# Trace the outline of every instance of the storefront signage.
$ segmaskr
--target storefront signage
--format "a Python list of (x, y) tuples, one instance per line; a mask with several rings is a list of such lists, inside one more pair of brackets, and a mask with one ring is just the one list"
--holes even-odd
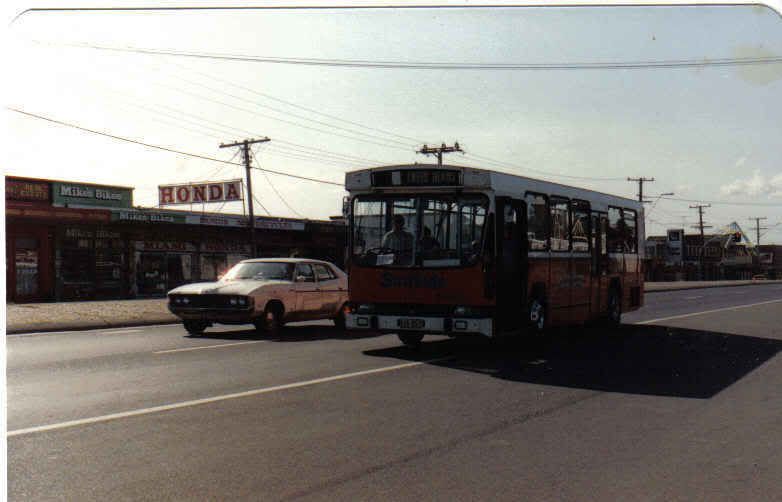
[(241, 180), (232, 180), (228, 181), (212, 182), (193, 184), (163, 185), (158, 187), (159, 193), (159, 205), (168, 205), (202, 203), (226, 202), (243, 200)]
[(44, 208), (30, 208), (6, 207), (6, 215), (11, 216), (48, 219), (52, 220), (71, 221), (109, 222), (111, 214), (107, 211), (97, 211), (70, 209)]
[(247, 218), (236, 215), (187, 215), (184, 221), (188, 224), (230, 227), (247, 227)]
[(121, 211), (112, 213), (112, 221), (130, 221), (148, 223), (174, 223), (179, 224), (186, 223), (186, 219), (185, 215), (153, 212), (129, 211)]
[(294, 230), (299, 231), (305, 230), (305, 222), (297, 220), (288, 220), (271, 218), (261, 217), (257, 217), (255, 220), (255, 228), (260, 229)]
[(250, 254), (251, 245), (247, 244), (218, 241), (206, 241), (201, 244), (201, 252), (235, 253)]
[(53, 204), (57, 206), (88, 206), (107, 207), (128, 208), (132, 207), (132, 189), (122, 187), (100, 186), (58, 182), (52, 183), (52, 194)]
[(49, 184), (45, 182), (26, 181), (6, 179), (6, 200), (42, 202), (48, 202), (50, 198)]
[(163, 251), (186, 252), (192, 252), (197, 250), (197, 248), (192, 242), (172, 241), (155, 241), (149, 240), (147, 241), (137, 241), (135, 247), (137, 250), (146, 251)]

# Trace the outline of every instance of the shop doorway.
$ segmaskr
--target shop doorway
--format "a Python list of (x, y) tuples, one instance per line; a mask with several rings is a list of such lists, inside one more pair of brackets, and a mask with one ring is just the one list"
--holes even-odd
[(12, 253), (14, 278), (13, 279), (14, 286), (12, 292), (14, 301), (27, 301), (35, 299), (41, 295), (40, 278), (41, 274), (40, 243), (38, 239), (33, 237), (20, 236), (13, 239), (13, 248)]

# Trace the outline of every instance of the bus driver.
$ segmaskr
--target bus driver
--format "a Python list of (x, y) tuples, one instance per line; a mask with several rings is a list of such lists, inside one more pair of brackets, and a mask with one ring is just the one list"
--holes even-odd
[(393, 218), (393, 228), (383, 236), (381, 246), (395, 252), (397, 263), (404, 261), (410, 261), (412, 257), (412, 252), (414, 239), (413, 234), (404, 229), (405, 221), (403, 215), (395, 215)]

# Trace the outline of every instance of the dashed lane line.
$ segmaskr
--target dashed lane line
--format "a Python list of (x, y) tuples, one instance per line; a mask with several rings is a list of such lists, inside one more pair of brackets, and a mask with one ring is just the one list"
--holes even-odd
[(8, 431), (7, 438), (63, 429), (77, 426), (93, 424), (137, 416), (152, 414), (171, 410), (202, 405), (233, 399), (241, 398), (310, 386), (364, 376), (394, 371), (443, 361), (452, 357), (445, 357), (421, 361), (419, 361), (348, 373), (287, 384), (206, 398), (175, 403), (80, 419)]
[(262, 343), (266, 342), (266, 340), (257, 340), (255, 341), (249, 341), (230, 343), (218, 344), (203, 346), (174, 349), (165, 350), (153, 352), (155, 354), (164, 354), (193, 351), (211, 349), (234, 346), (243, 345)]
[(698, 312), (678, 315), (642, 321), (634, 323), (639, 325), (648, 324), (665, 321), (690, 317), (708, 314), (717, 312), (735, 310), (774, 303), (782, 302), (782, 299), (772, 300), (743, 305), (721, 308)]

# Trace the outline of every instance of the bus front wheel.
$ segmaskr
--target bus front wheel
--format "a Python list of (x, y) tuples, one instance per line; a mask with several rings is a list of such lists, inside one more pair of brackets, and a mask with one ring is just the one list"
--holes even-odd
[(533, 334), (538, 335), (542, 334), (546, 326), (546, 314), (545, 303), (540, 297), (535, 297), (530, 302), (528, 312), (528, 321)]
[(414, 333), (407, 333), (403, 334), (398, 334), (399, 339), (405, 346), (412, 347), (416, 348), (420, 346), (423, 339), (424, 334)]

